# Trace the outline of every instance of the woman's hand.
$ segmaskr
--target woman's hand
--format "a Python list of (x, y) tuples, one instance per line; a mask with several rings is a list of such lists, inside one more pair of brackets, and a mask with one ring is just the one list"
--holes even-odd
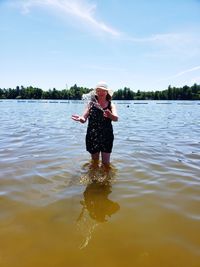
[(112, 105), (112, 112), (108, 109), (107, 108), (104, 112), (104, 117), (111, 119), (113, 121), (118, 121), (118, 117), (115, 105), (113, 103)]
[(108, 109), (105, 110), (103, 116), (104, 114), (104, 117), (112, 119), (112, 112)]
[(85, 123), (86, 121), (87, 120), (83, 117), (75, 114), (74, 116), (73, 114), (71, 118), (75, 121), (82, 122), (80, 123)]

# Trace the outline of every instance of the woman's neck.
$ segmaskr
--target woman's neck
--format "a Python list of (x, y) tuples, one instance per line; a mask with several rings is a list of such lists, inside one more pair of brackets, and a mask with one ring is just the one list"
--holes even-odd
[(98, 102), (102, 108), (103, 108), (107, 107), (108, 103), (107, 99), (104, 97), (98, 97)]

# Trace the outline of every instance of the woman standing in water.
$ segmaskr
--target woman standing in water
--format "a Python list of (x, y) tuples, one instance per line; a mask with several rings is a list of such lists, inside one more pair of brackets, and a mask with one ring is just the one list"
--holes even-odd
[(108, 89), (107, 83), (103, 82), (99, 82), (93, 92), (94, 97), (87, 106), (82, 116), (76, 115), (72, 115), (72, 119), (79, 122), (84, 123), (88, 120), (88, 124), (86, 138), (86, 147), (87, 151), (91, 154), (92, 160), (98, 161), (101, 152), (102, 164), (110, 164), (110, 157), (112, 150), (114, 138), (113, 132), (112, 121), (118, 121), (118, 117), (115, 105), (111, 101), (112, 95), (112, 91)]

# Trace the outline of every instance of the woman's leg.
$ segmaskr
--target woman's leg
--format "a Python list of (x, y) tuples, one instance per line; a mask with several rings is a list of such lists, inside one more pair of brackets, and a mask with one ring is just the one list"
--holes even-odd
[(101, 152), (102, 162), (102, 164), (109, 164), (110, 162), (110, 157), (111, 153)]
[(92, 160), (97, 161), (99, 160), (99, 154), (101, 153), (98, 152), (94, 154), (91, 154), (91, 156)]

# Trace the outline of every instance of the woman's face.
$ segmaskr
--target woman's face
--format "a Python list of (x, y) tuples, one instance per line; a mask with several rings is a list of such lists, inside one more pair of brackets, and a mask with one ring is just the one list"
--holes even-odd
[(101, 89), (102, 88), (97, 88), (96, 91), (97, 95), (100, 96), (107, 96), (107, 90)]

